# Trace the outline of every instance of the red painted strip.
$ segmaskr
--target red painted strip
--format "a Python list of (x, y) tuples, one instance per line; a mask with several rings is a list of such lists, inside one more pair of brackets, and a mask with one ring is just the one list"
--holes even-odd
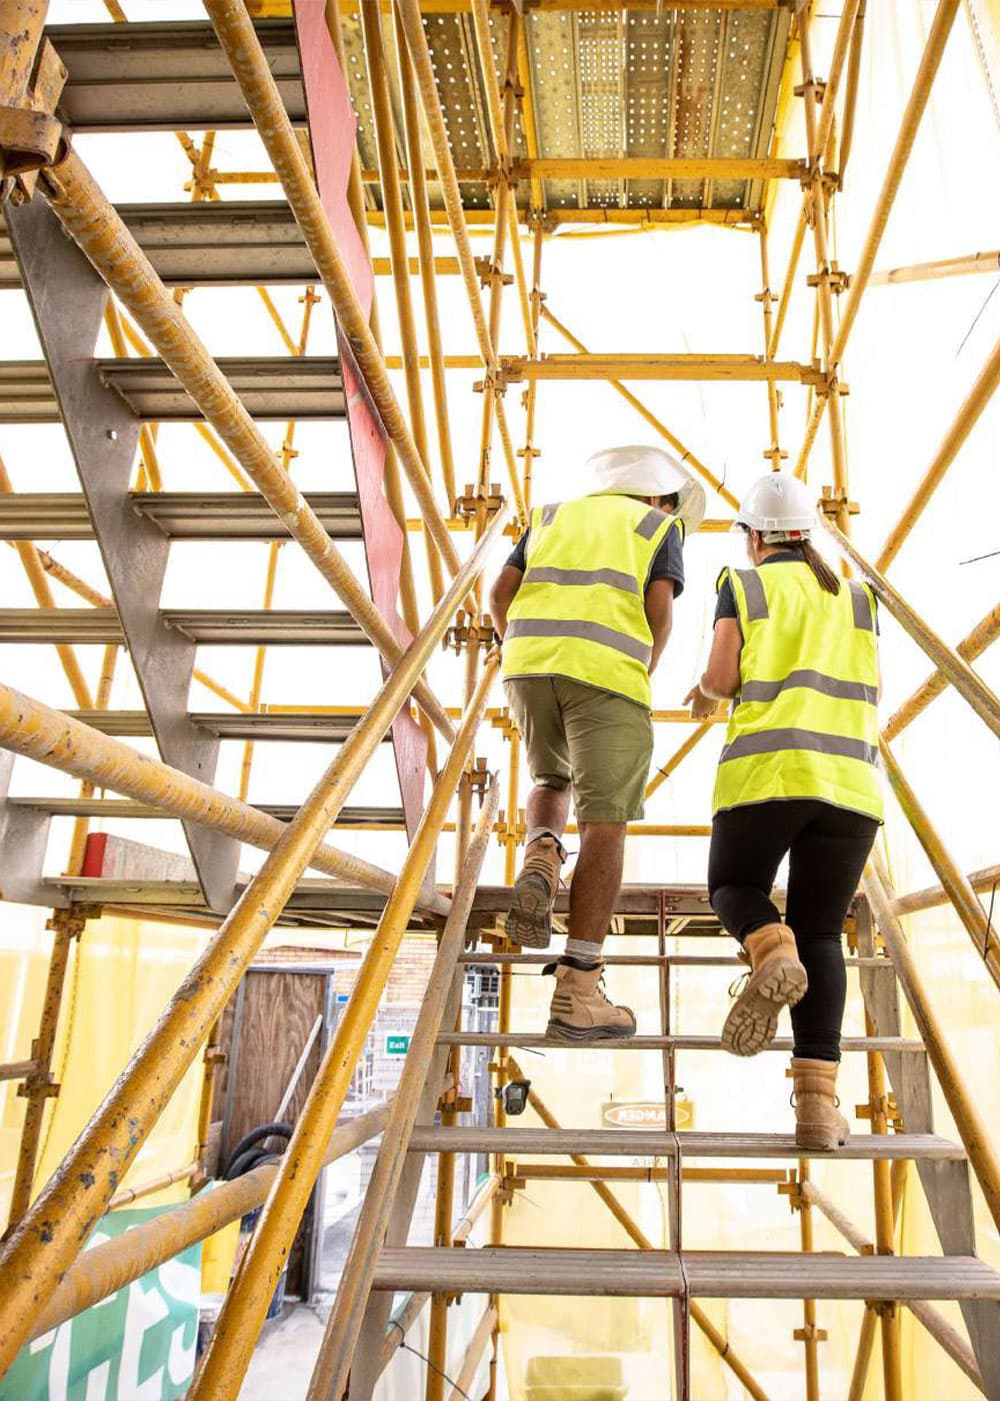
[(84, 877), (100, 878), (103, 874), (108, 836), (104, 833), (90, 833), (86, 839), (81, 874)]
[[(324, 19), (325, 0), (292, 0), (309, 118), (309, 131), (320, 196), (356, 292), (367, 313), (374, 294), (374, 275), (349, 207), (347, 189), (354, 147), (356, 125), (347, 87)], [(397, 611), (403, 536), (384, 495), (385, 436), (381, 421), (368, 395), (347, 342), (337, 328), (352, 449), (372, 598), (403, 646), (412, 639)], [(393, 745), (408, 833), (412, 838), (423, 809), (427, 740), (406, 709), (392, 725)]]

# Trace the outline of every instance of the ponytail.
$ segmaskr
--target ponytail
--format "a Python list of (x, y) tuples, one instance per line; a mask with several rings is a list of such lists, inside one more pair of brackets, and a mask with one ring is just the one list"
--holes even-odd
[(782, 547), (790, 549), (801, 555), (803, 562), (808, 565), (821, 588), (834, 595), (840, 594), (841, 580), (808, 539), (784, 541)]

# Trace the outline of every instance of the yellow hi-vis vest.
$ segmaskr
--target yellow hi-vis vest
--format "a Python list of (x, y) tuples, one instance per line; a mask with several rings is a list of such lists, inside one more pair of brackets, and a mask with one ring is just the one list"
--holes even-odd
[(653, 562), (670, 529), (684, 530), (677, 519), (626, 495), (598, 494), (534, 509), (531, 514), (524, 578), (510, 608), (503, 646), (503, 678), (558, 674), (624, 696), (649, 708), (652, 699), (648, 669), (653, 641), (644, 608), (644, 594)]
[(780, 799), (811, 798), (882, 820), (882, 788), (878, 764), (878, 669), (874, 598), (865, 584), (844, 580), (837, 596), (823, 589), (805, 562), (781, 561), (756, 569), (722, 571), (719, 587), (727, 576), (733, 589), (743, 641), (740, 662), (741, 689), (735, 700), (717, 774), (713, 811)]

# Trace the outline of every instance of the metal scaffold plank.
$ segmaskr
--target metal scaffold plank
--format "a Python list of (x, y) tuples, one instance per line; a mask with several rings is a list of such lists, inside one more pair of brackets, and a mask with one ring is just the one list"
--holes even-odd
[[(136, 513), (153, 521), (168, 539), (215, 541), (238, 540), (280, 541), (290, 537), (282, 522), (261, 495), (255, 492), (129, 492), (127, 499)], [(18, 493), (0, 496), (0, 540), (88, 540), (96, 537), (84, 495), (72, 493)], [(333, 539), (361, 539), (360, 514), (356, 492), (307, 492), (302, 496)]]
[[(346, 402), (338, 358), (284, 357), (228, 357), (216, 362), (252, 416), (261, 420), (343, 419)], [(204, 415), (166, 365), (156, 357), (115, 360), (101, 359), (94, 362), (100, 382), (116, 392), (141, 422), (201, 422)], [(44, 362), (8, 361), (0, 363), (0, 423), (43, 423), (60, 421), (59, 405)]]
[(933, 1299), (1000, 1298), (1000, 1274), (975, 1257), (846, 1257), (830, 1254), (669, 1252), (665, 1251), (501, 1248), (463, 1249), (414, 1247), (383, 1250), (375, 1277), (376, 1289), (540, 1295), (639, 1297), (678, 1297), (686, 1291), (697, 1297), (748, 1298)]

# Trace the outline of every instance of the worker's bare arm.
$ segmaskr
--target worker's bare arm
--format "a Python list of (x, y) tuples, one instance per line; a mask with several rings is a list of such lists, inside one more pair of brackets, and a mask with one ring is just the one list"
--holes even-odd
[(672, 627), (672, 616), (674, 593), (674, 580), (665, 578), (655, 580), (648, 586), (644, 598), (645, 613), (653, 638), (652, 653), (648, 672), (653, 673), (669, 639)]
[(513, 565), (505, 564), (494, 582), (489, 594), (490, 611), (494, 627), (498, 635), (502, 638), (506, 630), (508, 610), (522, 583), (525, 575)]
[(723, 617), (715, 625), (713, 644), (705, 671), (699, 683), (688, 693), (684, 703), (691, 705), (693, 719), (707, 719), (718, 709), (717, 701), (731, 699), (740, 689), (740, 655), (742, 640), (737, 620)]

